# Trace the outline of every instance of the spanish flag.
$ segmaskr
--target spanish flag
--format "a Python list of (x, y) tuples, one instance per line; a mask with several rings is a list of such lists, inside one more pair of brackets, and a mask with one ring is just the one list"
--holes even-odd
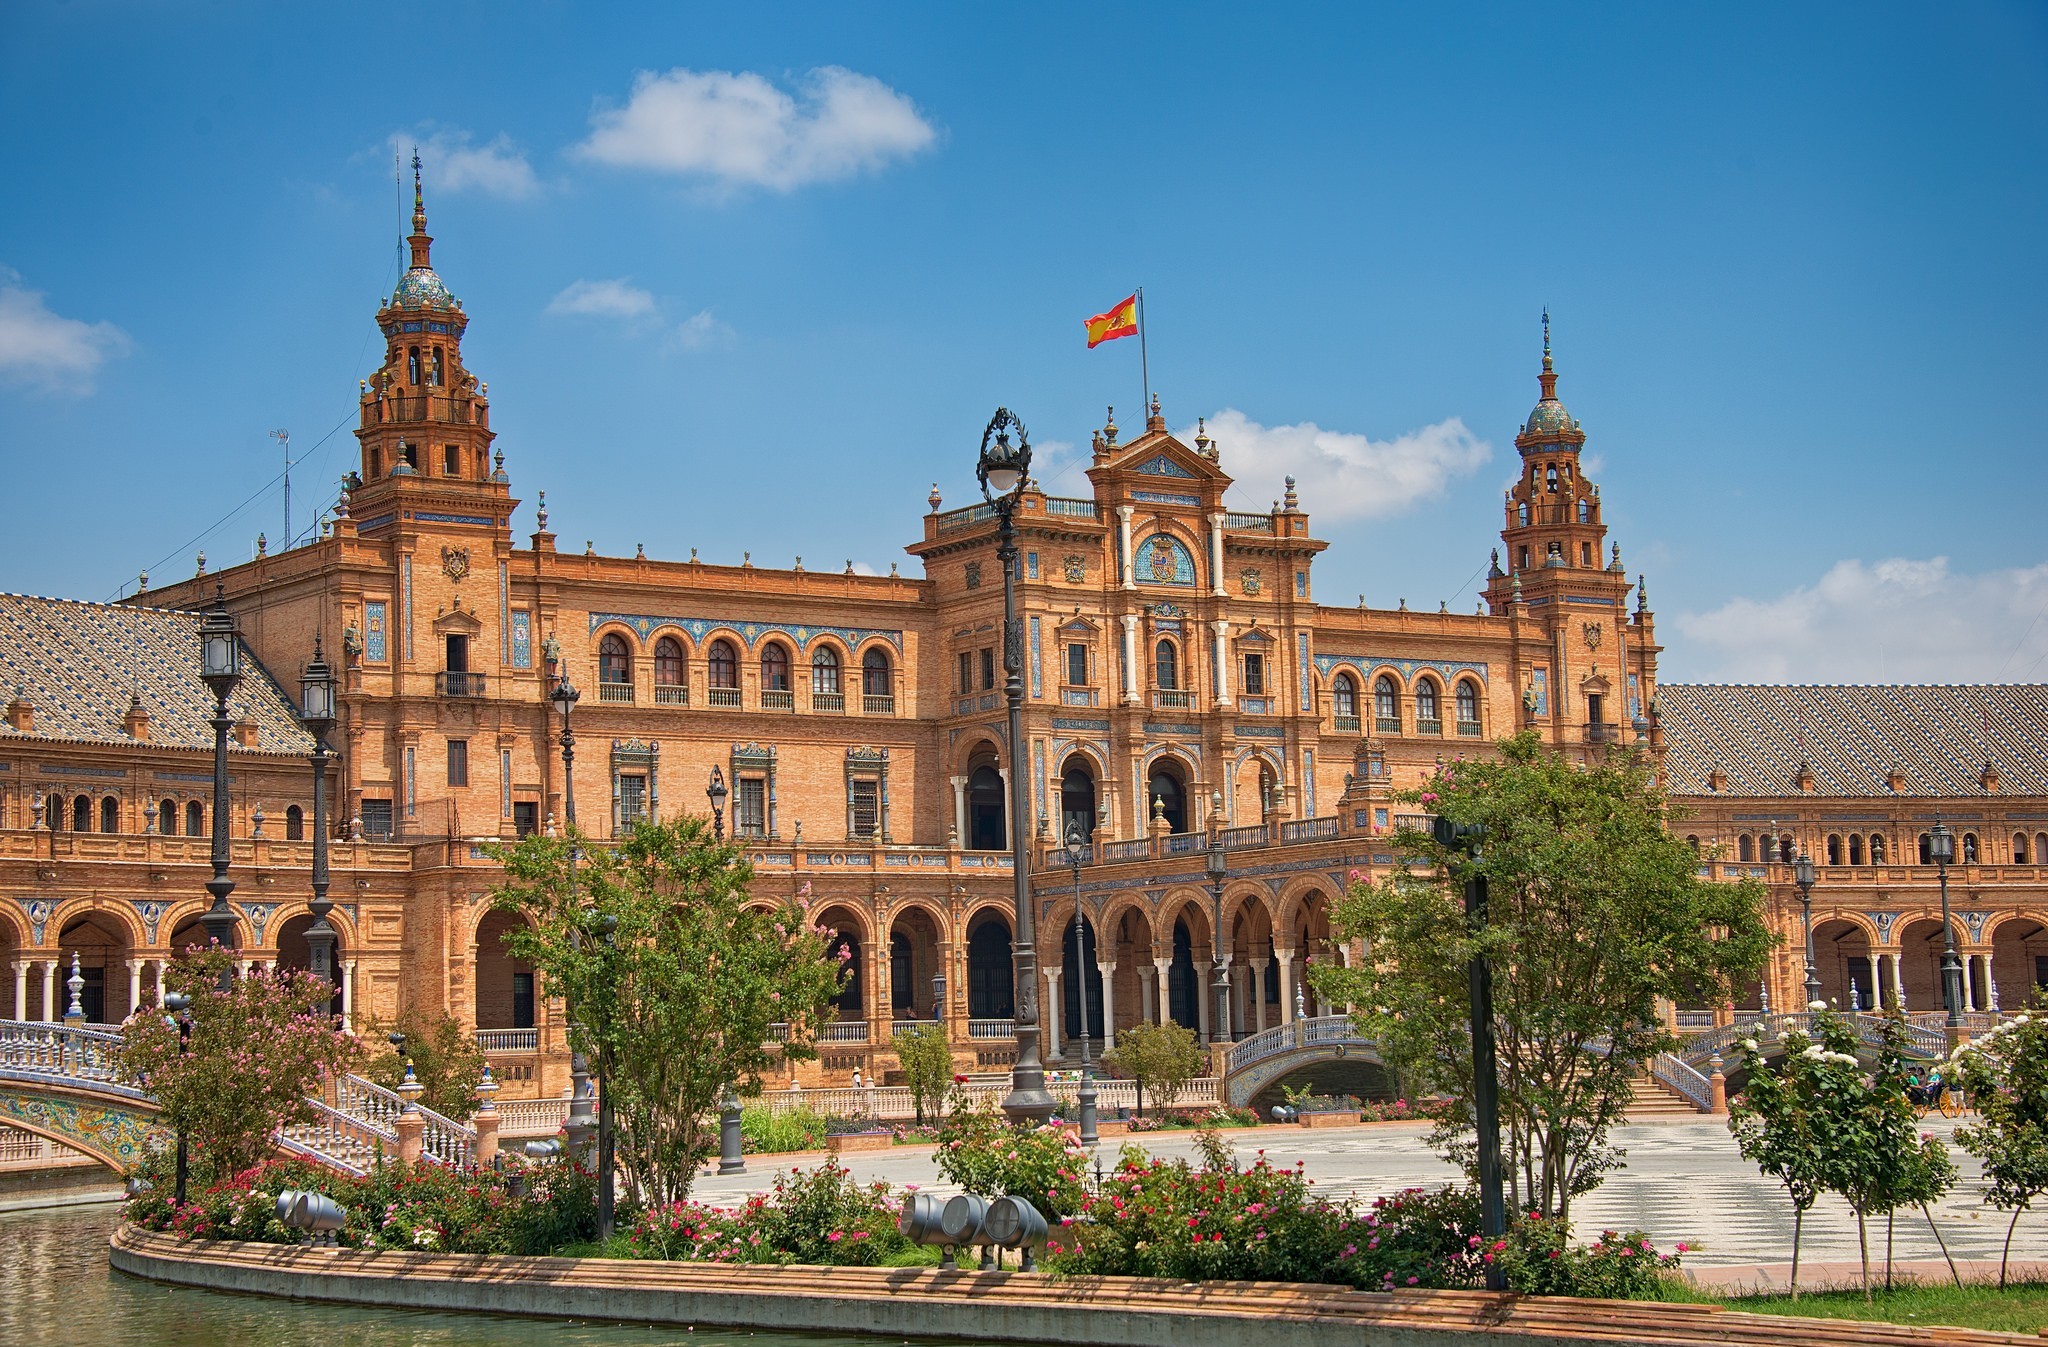
[(1084, 320), (1089, 350), (1105, 341), (1137, 334), (1139, 330), (1137, 315), (1137, 296), (1135, 293), (1107, 311)]

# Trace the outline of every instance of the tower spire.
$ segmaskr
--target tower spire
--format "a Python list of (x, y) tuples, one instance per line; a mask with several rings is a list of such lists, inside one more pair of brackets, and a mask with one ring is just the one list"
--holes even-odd
[(422, 162), (415, 146), (411, 161), (415, 179), (415, 197), (412, 221), (413, 234), (407, 239), (411, 249), (411, 267), (417, 269), (430, 267), (430, 247), (432, 240), (426, 231), (427, 222), (423, 199), (421, 172)]
[(1539, 378), (1542, 400), (1547, 401), (1556, 401), (1556, 375), (1553, 363), (1550, 340), (1550, 320), (1546, 305), (1542, 312), (1542, 323), (1543, 343), (1541, 372)]

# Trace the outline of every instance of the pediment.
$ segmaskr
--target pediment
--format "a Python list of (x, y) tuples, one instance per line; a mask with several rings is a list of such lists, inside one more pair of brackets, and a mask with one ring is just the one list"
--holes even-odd
[(471, 612), (458, 606), (437, 615), (431, 627), (439, 635), (451, 634), (478, 635), (483, 631), (483, 623)]
[(1119, 474), (1154, 479), (1153, 489), (1166, 491), (1198, 489), (1212, 483), (1228, 484), (1230, 480), (1215, 463), (1169, 434), (1154, 432), (1124, 447), (1107, 466)]

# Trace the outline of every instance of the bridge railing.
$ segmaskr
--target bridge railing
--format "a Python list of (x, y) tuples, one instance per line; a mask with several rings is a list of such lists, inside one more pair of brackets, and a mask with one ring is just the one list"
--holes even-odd
[(1711, 1108), (1711, 1085), (1708, 1078), (1675, 1054), (1665, 1053), (1657, 1056), (1647, 1064), (1650, 1075), (1678, 1092), (1704, 1112)]
[[(395, 1135), (395, 1118), (407, 1108), (406, 1100), (396, 1093), (359, 1076), (350, 1074), (337, 1077), (333, 1086), (334, 1108), (343, 1115), (370, 1123)], [(414, 1105), (425, 1124), (422, 1140), (422, 1156), (432, 1162), (451, 1167), (465, 1167), (473, 1162), (476, 1136), (474, 1130), (422, 1105)]]
[(122, 1038), (118, 1032), (105, 1029), (74, 1028), (60, 1024), (30, 1021), (0, 1021), (0, 1073), (17, 1078), (51, 1081), (87, 1081), (132, 1095), (140, 1093), (118, 1083), (115, 1059)]
[(380, 1152), (394, 1157), (398, 1151), (396, 1133), (344, 1113), (318, 1100), (307, 1100), (314, 1115), (311, 1120), (286, 1125), (279, 1138), (287, 1148), (358, 1177), (369, 1171), (347, 1158), (352, 1155), (370, 1159)]
[[(1815, 1015), (1808, 1011), (1748, 1015), (1732, 1024), (1690, 1036), (1677, 1056), (1696, 1069), (1705, 1065), (1717, 1053), (1728, 1062), (1736, 1045), (1745, 1039), (1756, 1038), (1760, 1043), (1773, 1041), (1792, 1030), (1812, 1034)], [(1909, 1016), (1903, 1025), (1907, 1049), (1929, 1057), (1946, 1057), (1948, 1050), (1945, 1032), (1939, 1022), (1931, 1023)], [(1885, 1016), (1870, 1011), (1844, 1015), (1861, 1044), (1874, 1050), (1883, 1044)]]
[(1254, 1034), (1229, 1048), (1225, 1055), (1225, 1074), (1235, 1075), (1268, 1058), (1304, 1047), (1369, 1042), (1358, 1031), (1350, 1016), (1342, 1014), (1299, 1018), (1288, 1024), (1272, 1027)]

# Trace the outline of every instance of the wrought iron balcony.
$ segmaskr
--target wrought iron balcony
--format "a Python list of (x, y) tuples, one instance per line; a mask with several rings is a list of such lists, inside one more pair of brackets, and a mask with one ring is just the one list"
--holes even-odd
[(463, 671), (444, 671), (436, 675), (436, 691), (439, 696), (450, 698), (477, 698), (485, 696), (487, 688), (486, 674)]
[(1584, 741), (1589, 744), (1610, 743), (1619, 741), (1619, 724), (1596, 722), (1586, 724), (1584, 728)]

